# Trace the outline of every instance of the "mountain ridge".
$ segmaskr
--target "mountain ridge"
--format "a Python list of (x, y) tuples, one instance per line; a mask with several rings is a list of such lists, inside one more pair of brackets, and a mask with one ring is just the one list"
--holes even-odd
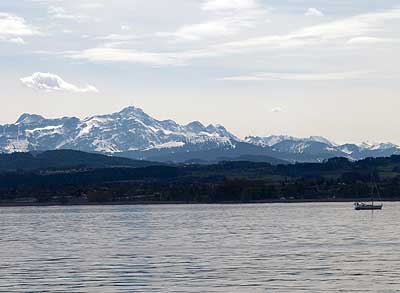
[(395, 154), (400, 154), (400, 146), (390, 143), (337, 144), (321, 136), (312, 136), (305, 138), (284, 135), (258, 136), (249, 136), (241, 139), (219, 124), (204, 125), (197, 120), (186, 124), (179, 124), (170, 119), (164, 120), (155, 119), (146, 113), (140, 108), (129, 106), (118, 112), (107, 114), (90, 116), (82, 119), (75, 117), (66, 117), (49, 119), (37, 114), (23, 113), (14, 124), (0, 125), (0, 153), (7, 153), (68, 149), (112, 155), (120, 155), (135, 159), (180, 162), (199, 160), (213, 162), (225, 159), (235, 160), (240, 157), (263, 159), (270, 163), (284, 162), (320, 162), (333, 157), (344, 157), (354, 161), (368, 157), (389, 156)]

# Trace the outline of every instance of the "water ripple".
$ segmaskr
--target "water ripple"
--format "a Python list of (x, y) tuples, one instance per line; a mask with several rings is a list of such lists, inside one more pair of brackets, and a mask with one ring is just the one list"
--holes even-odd
[(372, 213), (354, 212), (348, 203), (310, 204), (222, 205), (111, 206), (71, 207), (25, 207), (0, 209), (0, 292), (66, 292), (70, 293), (81, 292), (241, 292), (400, 292), (400, 228), (396, 221), (400, 215), (400, 203), (387, 203), (383, 211)]

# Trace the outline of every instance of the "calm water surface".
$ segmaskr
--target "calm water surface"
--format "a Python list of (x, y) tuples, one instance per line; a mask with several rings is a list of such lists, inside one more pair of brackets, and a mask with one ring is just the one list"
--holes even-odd
[(0, 208), (0, 292), (211, 292), (400, 292), (400, 203), (386, 203), (383, 211), (353, 211), (350, 203), (309, 204), (211, 205), (121, 206), (59, 207), (34, 207)]

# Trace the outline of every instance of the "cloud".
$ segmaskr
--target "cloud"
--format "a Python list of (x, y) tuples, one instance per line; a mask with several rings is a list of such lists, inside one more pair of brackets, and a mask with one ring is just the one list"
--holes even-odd
[(270, 112), (273, 113), (279, 113), (283, 111), (284, 110), (280, 107), (275, 107), (271, 109)]
[(201, 7), (203, 11), (208, 12), (209, 20), (199, 23), (183, 25), (172, 32), (162, 32), (156, 33), (157, 36), (166, 37), (172, 37), (179, 40), (194, 41), (223, 36), (233, 35), (244, 29), (252, 28), (257, 20), (264, 18), (266, 10), (257, 4), (255, 0), (206, 0)]
[(205, 0), (202, 6), (202, 9), (207, 11), (222, 12), (230, 10), (254, 9), (258, 8), (256, 1), (252, 0)]
[(347, 43), (349, 45), (369, 45), (376, 44), (395, 43), (399, 43), (399, 40), (392, 39), (386, 38), (369, 37), (365, 36), (366, 37), (356, 37), (348, 40)]
[(222, 36), (223, 35), (230, 35), (234, 33), (236, 29), (228, 19), (223, 20), (210, 21), (208, 22), (189, 25), (185, 25), (181, 27), (174, 32), (161, 32), (156, 34), (157, 36), (166, 37), (175, 37), (179, 39), (188, 40), (200, 40), (205, 38)]
[[(112, 48), (103, 45), (98, 47), (86, 49), (79, 52), (65, 54), (67, 58), (79, 59), (94, 62), (129, 62), (160, 66), (177, 64), (178, 65), (186, 64), (192, 60), (205, 58), (227, 56), (227, 55), (253, 53), (259, 51), (263, 51), (303, 49), (315, 47), (341, 48), (348, 48), (348, 41), (357, 38), (365, 38), (368, 34), (383, 30), (389, 21), (400, 19), (400, 9), (399, 8), (376, 13), (364, 14), (351, 17), (345, 19), (328, 22), (319, 25), (309, 26), (284, 34), (267, 35), (227, 42), (221, 42), (210, 45), (204, 44), (200, 49), (178, 50), (172, 50), (156, 52), (126, 48), (122, 49)], [(178, 30), (172, 34), (184, 36), (193, 39), (200, 38), (205, 38), (208, 32), (216, 34), (219, 30), (212, 32), (213, 25), (207, 26), (189, 26), (184, 30)]]
[[(151, 52), (109, 47), (98, 47), (80, 51), (62, 53), (65, 57), (73, 59), (84, 60), (91, 62), (125, 62), (143, 64), (157, 67), (162, 66), (178, 65), (180, 66), (185, 65), (191, 60), (203, 58), (220, 56), (219, 52), (207, 49), (201, 50), (192, 50), (173, 52)], [(37, 52), (40, 53), (47, 53), (45, 52)], [(58, 53), (52, 53), (56, 55)]]
[(134, 39), (135, 39), (135, 37), (131, 35), (115, 34), (109, 34), (109, 35), (97, 37), (94, 39), (109, 41), (128, 41)]
[(26, 0), (34, 3), (44, 4), (59, 3), (65, 1), (63, 0)]
[(91, 2), (93, 3), (83, 3), (79, 5), (80, 8), (85, 9), (97, 9), (104, 8), (104, 5), (101, 3), (95, 2)]
[(9, 39), (6, 41), (17, 44), (24, 45), (26, 44), (25, 40), (20, 37), (17, 37)]
[(236, 76), (228, 77), (221, 78), (220, 80), (234, 81), (281, 81), (285, 80), (300, 81), (328, 81), (347, 80), (351, 80), (362, 79), (368, 77), (368, 72), (359, 72), (355, 71), (353, 72), (346, 72), (324, 73), (257, 73), (249, 75)]
[(131, 30), (131, 26), (127, 25), (121, 25), (121, 30), (126, 31), (130, 31)]
[(76, 16), (71, 14), (68, 14), (65, 9), (61, 7), (51, 6), (48, 9), (48, 13), (50, 14), (52, 18), (61, 19), (76, 19)]
[(306, 12), (305, 11), (305, 16), (315, 16), (320, 17), (325, 15), (319, 10), (315, 8), (308, 8)]
[(0, 41), (4, 41), (21, 44), (26, 44), (22, 37), (31, 36), (40, 34), (38, 30), (32, 26), (27, 24), (24, 18), (12, 14), (0, 12)]
[(48, 8), (48, 12), (51, 17), (51, 18), (55, 19), (64, 20), (69, 20), (79, 22), (81, 22), (89, 20), (96, 20), (88, 16), (76, 13), (73, 13), (67, 12), (65, 8), (58, 6), (51, 6)]
[(98, 91), (94, 86), (88, 85), (81, 87), (72, 84), (65, 81), (60, 77), (54, 74), (37, 72), (30, 76), (19, 79), (25, 86), (39, 90), (50, 91), (64, 91), (78, 93), (87, 93), (92, 92), (97, 93)]
[(73, 59), (80, 59), (87, 60), (93, 62), (100, 62), (104, 61), (109, 62), (122, 62), (139, 63), (151, 65), (169, 65), (177, 63), (176, 58), (172, 55), (165, 53), (159, 53), (145, 52), (130, 50), (114, 48), (102, 47), (85, 50), (81, 52), (68, 54), (67, 56)]
[(221, 45), (220, 49), (229, 52), (242, 52), (246, 50), (269, 49), (298, 48), (314, 46), (326, 45), (334, 43), (341, 45), (346, 44), (347, 39), (363, 36), (371, 32), (375, 32), (382, 29), (387, 22), (391, 20), (400, 19), (400, 9), (398, 8), (382, 12), (358, 15), (346, 19), (329, 22), (318, 25), (311, 26), (300, 29), (287, 34), (262, 36), (238, 41), (230, 42)]

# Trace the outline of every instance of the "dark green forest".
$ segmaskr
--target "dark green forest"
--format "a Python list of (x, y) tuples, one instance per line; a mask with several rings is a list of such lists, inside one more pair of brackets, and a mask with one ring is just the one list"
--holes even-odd
[(400, 156), (393, 156), (385, 158), (370, 158), (353, 162), (343, 158), (333, 158), (321, 163), (302, 163), (279, 165), (244, 161), (226, 162), (210, 165), (183, 164), (179, 165), (160, 165), (150, 162), (116, 158), (78, 152), (54, 151), (40, 157), (30, 154), (0, 155), (0, 204), (74, 204), (97, 203), (213, 203), (230, 202), (235, 203), (287, 201), (329, 201), (371, 199), (400, 200)]

